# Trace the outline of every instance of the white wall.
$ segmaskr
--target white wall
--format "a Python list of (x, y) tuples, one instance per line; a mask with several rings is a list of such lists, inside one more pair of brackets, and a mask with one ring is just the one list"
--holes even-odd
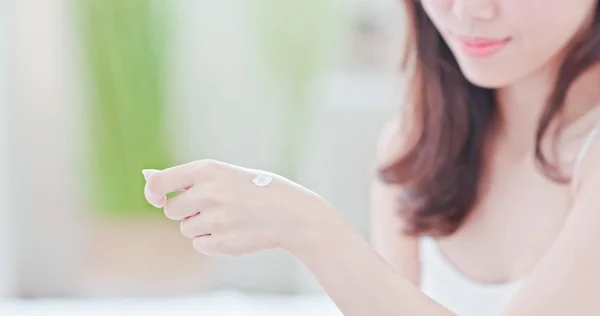
[[(7, 108), (10, 101), (7, 95), (6, 86), (7, 73), (6, 69), (7, 61), (6, 47), (7, 49), (6, 28), (8, 25), (5, 14), (0, 13), (0, 176), (0, 195), (0, 297), (15, 295), (15, 282), (14, 275), (15, 269), (13, 244), (11, 238), (12, 229), (9, 223), (12, 216), (7, 194), (8, 187), (7, 168), (7, 155), (8, 151), (7, 134), (8, 113)], [(7, 4), (0, 1), (0, 12), (6, 12)]]
[(10, 17), (7, 29), (9, 36), (7, 92), (11, 100), (7, 107), (10, 118), (7, 125), (10, 130), (10, 138), (7, 164), (0, 164), (7, 167), (11, 182), (9, 193), (11, 197), (10, 213), (14, 215), (10, 222), (13, 229), (10, 241), (15, 247), (16, 267), (12, 274), (17, 278), (19, 295), (30, 296), (63, 295), (67, 293), (71, 284), (77, 241), (78, 188), (75, 183), (75, 174), (78, 170), (75, 152), (78, 134), (76, 116), (79, 108), (74, 101), (74, 94), (80, 90), (72, 75), (73, 63), (71, 34), (72, 28), (67, 27), (68, 20), (66, 8), (68, 0), (29, 0), (25, 1), (9, 1), (10, 7), (5, 14)]

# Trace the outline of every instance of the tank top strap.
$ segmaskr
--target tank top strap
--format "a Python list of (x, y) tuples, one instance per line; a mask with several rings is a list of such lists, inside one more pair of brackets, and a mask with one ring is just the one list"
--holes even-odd
[(584, 140), (575, 157), (572, 168), (573, 174), (577, 174), (579, 169), (580, 168), (588, 153), (594, 142), (600, 135), (600, 120), (591, 131), (587, 135)]
[(578, 180), (580, 176), (581, 171), (580, 170), (583, 163), (587, 155), (592, 147), (594, 143), (600, 135), (600, 122), (598, 122), (592, 130), (588, 133), (575, 156), (572, 167), (572, 178), (573, 182), (571, 185), (571, 190), (573, 195), (576, 194), (577, 189), (578, 185)]

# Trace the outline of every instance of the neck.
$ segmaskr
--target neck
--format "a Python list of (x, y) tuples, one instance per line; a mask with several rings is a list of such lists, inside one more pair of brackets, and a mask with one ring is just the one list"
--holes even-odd
[[(533, 145), (540, 117), (546, 107), (549, 96), (553, 91), (558, 72), (556, 67), (548, 67), (512, 85), (496, 90), (496, 99), (499, 109), (499, 133), (503, 135), (515, 146), (526, 151), (530, 150)], [(563, 109), (560, 113), (560, 122), (566, 124), (572, 122), (586, 113), (600, 101), (600, 92), (597, 87), (600, 82), (600, 67), (592, 67), (576, 80), (570, 86)]]
[(499, 132), (507, 136), (510, 141), (530, 145), (535, 134), (539, 118), (542, 113), (547, 100), (548, 95), (552, 92), (553, 80), (554, 76), (549, 68), (546, 68), (539, 71), (539, 72), (516, 83), (496, 90), (496, 100), (499, 111)]

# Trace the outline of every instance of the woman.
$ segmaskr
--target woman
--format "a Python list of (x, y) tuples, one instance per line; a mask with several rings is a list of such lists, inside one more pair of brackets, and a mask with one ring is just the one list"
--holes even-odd
[[(389, 124), (382, 135), (380, 179), (374, 186), (373, 213), (374, 241), (379, 254), (353, 231), (324, 200), (317, 195), (279, 176), (208, 160), (196, 162), (161, 171), (146, 170), (146, 199), (164, 210), (169, 219), (182, 220), (181, 233), (193, 239), (194, 248), (202, 253), (236, 255), (278, 247), (293, 254), (312, 271), (345, 315), (496, 315), (517, 316), (600, 315), (600, 304), (595, 295), (600, 279), (600, 134), (600, 68), (600, 10), (595, 0), (423, 0), (405, 2), (411, 25), (411, 45), (405, 66), (414, 73), (411, 93), (401, 120)], [(187, 192), (166, 201), (165, 193), (187, 188)]]

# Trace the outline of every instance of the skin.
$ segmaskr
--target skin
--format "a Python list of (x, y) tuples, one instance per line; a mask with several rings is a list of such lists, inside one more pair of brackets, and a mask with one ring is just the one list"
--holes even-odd
[[(537, 316), (588, 315), (600, 308), (595, 294), (600, 278), (600, 201), (600, 138), (595, 142), (578, 170), (569, 169), (586, 133), (600, 120), (600, 97), (596, 91), (600, 77), (598, 69), (592, 69), (577, 81), (569, 95), (562, 120), (569, 123), (557, 140), (559, 147), (558, 163), (572, 174), (572, 184), (561, 186), (543, 177), (533, 164), (533, 140), (538, 116), (550, 91), (562, 50), (579, 29), (584, 28), (596, 2), (591, 0), (422, 0), (424, 7), (449, 44), (467, 78), (478, 85), (496, 88), (502, 121), (485, 150), (486, 163), (485, 177), (490, 185), (472, 214), (456, 233), (438, 241), (441, 250), (466, 276), (479, 282), (495, 283), (528, 277), (523, 287), (502, 314), (508, 316)], [(157, 207), (163, 207), (167, 217), (181, 221), (182, 234), (191, 238), (195, 249), (205, 254), (237, 256), (267, 249), (279, 248), (294, 255), (314, 274), (328, 294), (346, 316), (383, 315), (421, 315), (444, 316), (452, 313), (419, 292), (418, 240), (396, 233), (402, 224), (394, 214), (397, 189), (378, 182), (373, 183), (373, 247), (363, 239), (340, 217), (338, 212), (318, 195), (276, 174), (273, 183), (265, 187), (256, 187), (251, 181), (260, 171), (211, 160), (202, 160), (163, 170), (146, 170), (146, 200)], [(484, 60), (472, 58), (461, 52), (450, 34), (467, 31), (469, 36), (509, 36), (513, 39), (501, 52)], [(391, 122), (382, 132), (378, 157), (382, 163), (396, 158), (402, 145), (401, 129)], [(169, 200), (165, 198), (167, 193), (181, 190), (185, 192)]]

